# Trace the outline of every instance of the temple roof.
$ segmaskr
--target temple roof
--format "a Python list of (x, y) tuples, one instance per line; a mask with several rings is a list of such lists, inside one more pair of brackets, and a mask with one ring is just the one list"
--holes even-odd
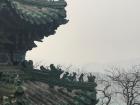
[[(25, 51), (30, 50), (34, 47), (36, 47), (34, 41), (40, 41), (45, 37), (43, 36), (47, 36), (55, 34), (55, 31), (60, 25), (65, 24), (69, 21), (66, 18), (66, 13), (65, 8), (67, 4), (64, 0), (60, 0), (56, 1), (52, 0), (10, 0), (1, 0), (0, 3), (0, 37), (2, 37), (5, 41), (6, 44), (13, 46), (13, 48), (12, 48), (13, 50), (15, 45), (19, 51), (21, 50)], [(19, 42), (15, 44), (14, 42)], [(1, 41), (0, 41), (1, 44), (3, 42)]]
[(62, 1), (56, 1), (40, 0), (35, 1), (37, 0), (8, 0), (12, 8), (20, 17), (22, 19), (32, 24), (38, 24), (36, 25), (43, 24), (47, 24), (49, 22), (57, 21), (59, 22), (60, 17), (65, 18), (66, 16), (66, 14), (64, 8), (66, 6), (66, 2)]
[[(96, 104), (98, 101), (96, 97), (96, 90), (94, 91), (90, 91), (86, 90), (84, 91), (80, 89), (73, 89), (72, 91), (68, 91), (67, 88), (58, 86), (57, 85), (52, 88), (49, 84), (37, 81), (25, 81), (23, 87), (25, 91), (25, 97), (21, 99), (23, 99), (29, 102), (31, 104), (25, 104), (28, 105), (96, 105)], [(9, 97), (15, 95), (13, 94), (14, 90), (13, 89), (12, 91), (10, 86), (7, 91), (5, 88), (0, 88), (0, 98), (2, 98), (4, 96)], [(0, 99), (0, 105), (2, 103)]]
[(26, 93), (27, 96), (30, 101), (33, 105), (35, 104), (40, 105), (94, 105), (93, 102), (96, 103), (96, 94), (95, 90), (94, 92), (87, 91), (83, 91), (79, 89), (73, 89), (72, 93), (71, 91), (70, 93), (66, 88), (57, 86), (53, 87), (55, 88), (50, 88), (48, 84), (40, 82), (35, 82), (29, 81), (27, 82), (26, 82), (24, 86), (27, 88)]
[[(95, 105), (98, 101), (96, 95), (97, 94), (96, 89), (97, 84), (95, 82), (95, 78), (93, 75), (87, 76), (88, 80), (86, 81), (79, 81), (82, 79), (78, 79), (77, 76), (67, 75), (67, 76), (65, 75), (69, 72), (65, 72), (62, 74), (63, 72), (60, 68), (56, 68), (52, 63), (50, 69), (45, 69), (42, 65), (40, 70), (36, 69), (33, 69), (32, 65), (28, 64), (24, 64), (23, 66), (1, 66), (0, 71), (0, 98), (4, 96), (10, 97), (12, 99), (17, 100), (14, 102), (18, 102), (18, 97), (20, 97), (25, 100), (32, 104), (25, 104), (28, 105), (75, 105)], [(16, 95), (17, 92), (21, 96)], [(0, 105), (1, 105), (1, 99), (0, 101)], [(71, 78), (69, 77), (73, 77), (73, 79)], [(2, 101), (4, 102), (4, 98)], [(61, 73), (62, 75), (62, 77), (61, 78)], [(21, 102), (23, 102), (22, 99)], [(7, 71), (9, 70), (10, 72)], [(75, 74), (74, 72), (73, 75)], [(10, 96), (15, 96), (13, 97)]]

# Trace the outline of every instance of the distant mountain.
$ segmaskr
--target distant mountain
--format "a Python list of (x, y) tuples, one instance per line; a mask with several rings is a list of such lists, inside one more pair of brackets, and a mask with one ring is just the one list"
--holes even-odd
[(86, 64), (82, 66), (82, 70), (88, 72), (104, 72), (108, 69), (109, 69), (114, 66), (117, 67), (129, 68), (135, 65), (140, 65), (140, 58), (135, 58), (137, 59), (131, 59), (120, 61), (113, 62), (107, 63), (102, 64), (104, 63), (92, 63)]
[(86, 64), (82, 66), (82, 70), (88, 72), (103, 72), (106, 67), (107, 69), (107, 65), (103, 64), (95, 63), (89, 63), (91, 64)]

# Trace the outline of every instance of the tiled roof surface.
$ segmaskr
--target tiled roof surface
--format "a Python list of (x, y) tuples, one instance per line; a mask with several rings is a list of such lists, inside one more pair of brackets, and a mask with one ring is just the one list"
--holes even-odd
[(26, 21), (31, 23), (32, 24), (47, 24), (48, 22), (59, 21), (57, 22), (61, 21), (58, 19), (64, 19), (66, 16), (66, 11), (64, 9), (65, 5), (66, 7), (66, 3), (65, 1), (49, 2), (45, 0), (36, 0), (38, 1), (34, 0), (8, 0), (9, 2), (9, 3), (13, 9), (20, 17), (22, 19), (26, 20)]
[(26, 93), (26, 94), (28, 98), (31, 102), (31, 103), (35, 105), (35, 104), (40, 105), (94, 105), (93, 102), (96, 102), (96, 93), (88, 91), (83, 91), (79, 89), (76, 90), (76, 89), (71, 92), (67, 91), (67, 89), (62, 87), (56, 86), (54, 88), (50, 88), (48, 84), (40, 82), (33, 82), (29, 81), (25, 83), (25, 87), (27, 88)]

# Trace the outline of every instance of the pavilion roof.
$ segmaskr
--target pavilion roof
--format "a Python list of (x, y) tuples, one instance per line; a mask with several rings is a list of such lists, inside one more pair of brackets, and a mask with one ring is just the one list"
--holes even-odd
[(62, 23), (61, 19), (64, 19), (66, 16), (66, 11), (64, 9), (65, 6), (67, 5), (65, 1), (61, 0), (63, 1), (56, 1), (40, 0), (8, 0), (10, 5), (11, 5), (11, 7), (21, 19), (25, 20), (25, 21), (30, 23), (31, 24), (36, 24), (38, 25), (43, 24), (47, 24), (51, 22), (56, 21), (60, 23), (58, 24), (62, 24), (61, 21)]
[[(69, 21), (66, 18), (66, 12), (65, 8), (67, 4), (64, 0), (57, 0), (59, 1), (53, 0), (9, 0), (0, 0), (0, 33), (2, 33), (0, 37), (3, 37), (3, 33), (4, 35), (4, 38), (2, 39), (6, 39), (5, 43), (11, 44), (8, 42), (10, 42), (14, 43), (16, 39), (20, 43), (22, 38), (22, 43), (15, 45), (16, 46), (18, 47), (18, 50), (22, 50), (26, 51), (30, 50), (34, 47), (36, 47), (34, 41), (42, 41), (45, 35), (47, 38), (49, 35), (53, 35), (58, 27), (63, 24), (65, 24)], [(14, 40), (11, 40), (11, 36), (12, 38)]]

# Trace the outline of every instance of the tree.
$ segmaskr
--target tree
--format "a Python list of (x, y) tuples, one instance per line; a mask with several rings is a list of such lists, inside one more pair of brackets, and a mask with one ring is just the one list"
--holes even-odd
[(109, 75), (107, 75), (115, 85), (117, 88), (116, 92), (114, 92), (123, 98), (125, 103), (127, 104), (125, 105), (140, 105), (140, 74), (139, 67), (134, 66), (131, 70), (126, 70), (113, 67), (115, 68), (112, 68), (112, 72), (111, 70)]
[(108, 91), (109, 90), (111, 86), (109, 82), (104, 80), (102, 82), (105, 84), (103, 88), (104, 89), (98, 90), (96, 90), (102, 93), (103, 95), (101, 98), (100, 96), (101, 100), (101, 105), (110, 105), (110, 103), (112, 98), (112, 94), (114, 94)]
[(105, 75), (98, 74), (100, 75), (96, 75), (96, 79), (98, 86), (97, 85), (97, 90), (99, 97), (99, 103), (97, 104), (102, 105), (110, 105), (114, 102), (113, 101), (114, 92), (112, 88), (113, 86), (112, 85), (112, 81), (109, 79), (111, 78), (109, 78)]

